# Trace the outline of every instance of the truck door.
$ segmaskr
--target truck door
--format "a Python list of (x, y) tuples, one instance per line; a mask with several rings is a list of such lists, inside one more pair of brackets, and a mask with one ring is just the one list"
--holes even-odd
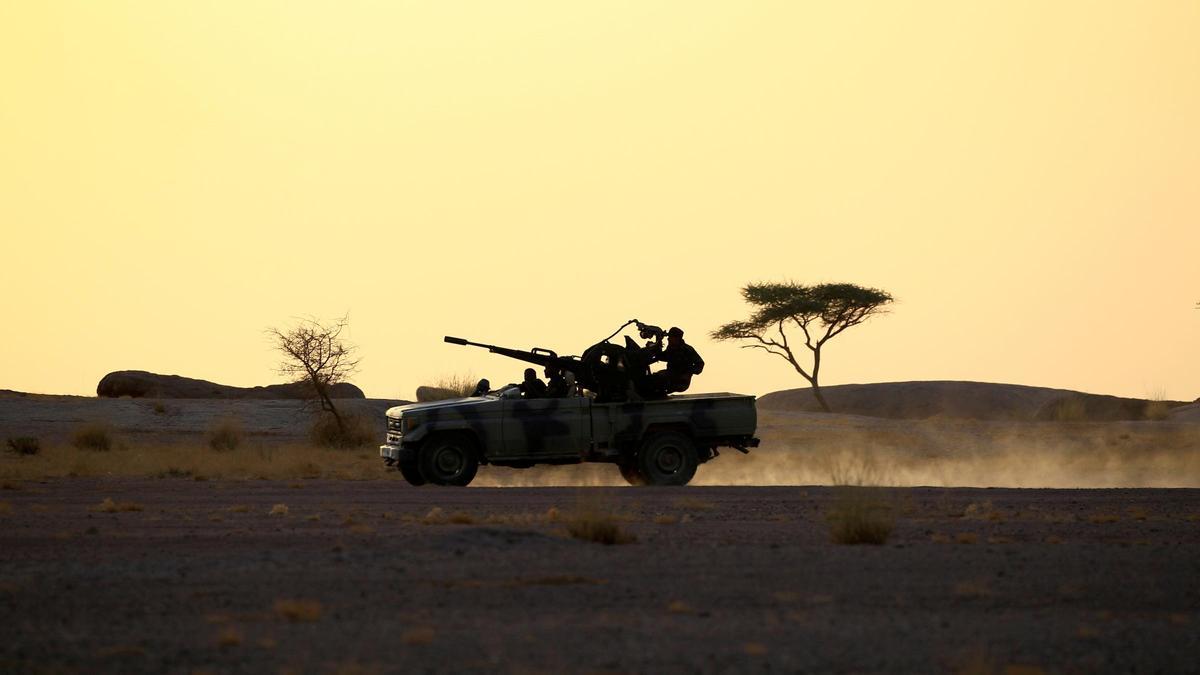
[(591, 438), (590, 418), (587, 405), (590, 401), (582, 397), (527, 399), (505, 399), (503, 428), (504, 452), (505, 457), (569, 457), (580, 456), (589, 449)]

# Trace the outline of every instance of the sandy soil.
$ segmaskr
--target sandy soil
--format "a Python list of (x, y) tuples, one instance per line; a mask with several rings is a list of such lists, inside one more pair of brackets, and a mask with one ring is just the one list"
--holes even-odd
[[(1200, 490), (1056, 490), (900, 489), (871, 492), (897, 515), (895, 531), (883, 547), (831, 544), (827, 517), (839, 498), (831, 488), (525, 489), (415, 489), (394, 481), (232, 481), (78, 479), (9, 485), (0, 496), (0, 672), (798, 672), (991, 672), (1019, 666), (1023, 672), (1182, 672), (1194, 670), (1200, 647)], [(636, 542), (612, 547), (568, 537), (562, 520), (580, 509), (616, 514)], [(94, 510), (106, 499), (130, 511)]]

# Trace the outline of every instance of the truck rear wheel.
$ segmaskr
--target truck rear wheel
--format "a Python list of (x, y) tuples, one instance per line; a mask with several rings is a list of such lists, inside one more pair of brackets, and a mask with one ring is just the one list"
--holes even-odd
[(642, 475), (638, 466), (634, 463), (623, 462), (618, 464), (618, 467), (622, 476), (630, 485), (635, 486), (646, 485), (646, 480)]
[(694, 476), (698, 463), (695, 445), (687, 435), (672, 431), (666, 431), (653, 434), (644, 440), (638, 452), (637, 467), (646, 484), (653, 485), (686, 485)]
[(448, 434), (431, 438), (421, 447), (418, 458), (420, 472), (426, 481), (435, 485), (458, 486), (466, 486), (472, 481), (478, 470), (477, 448), (475, 442), (468, 436), (460, 434)]

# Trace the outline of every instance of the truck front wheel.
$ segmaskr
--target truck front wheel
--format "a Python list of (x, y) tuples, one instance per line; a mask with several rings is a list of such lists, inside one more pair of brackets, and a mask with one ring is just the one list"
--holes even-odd
[(399, 470), (404, 479), (411, 485), (416, 486), (420, 486), (425, 485), (427, 481), (421, 472), (418, 461), (403, 461), (398, 463)]
[(469, 436), (458, 434), (448, 434), (431, 438), (421, 447), (418, 457), (420, 472), (427, 481), (435, 485), (458, 486), (466, 486), (472, 481), (478, 470), (477, 446)]
[(638, 452), (637, 462), (638, 470), (647, 485), (686, 485), (694, 476), (698, 463), (695, 445), (689, 437), (681, 433), (672, 431), (666, 431), (653, 434), (644, 440)]

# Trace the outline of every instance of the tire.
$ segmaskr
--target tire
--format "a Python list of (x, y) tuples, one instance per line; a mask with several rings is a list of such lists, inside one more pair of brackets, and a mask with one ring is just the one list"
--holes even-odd
[(477, 473), (479, 464), (476, 444), (469, 436), (458, 434), (447, 434), (429, 439), (422, 447), (418, 457), (419, 471), (425, 480), (434, 485), (457, 486), (461, 487), (469, 484)]
[(646, 484), (653, 485), (681, 486), (687, 484), (694, 476), (698, 463), (697, 454), (694, 442), (687, 435), (672, 431), (654, 433), (645, 439), (638, 450), (637, 467)]
[(399, 470), (404, 479), (411, 485), (416, 486), (421, 486), (426, 484), (427, 482), (420, 470), (419, 465), (416, 461), (398, 462)]
[(645, 485), (646, 482), (639, 469), (635, 463), (622, 462), (617, 465), (622, 476), (630, 485), (635, 486)]

